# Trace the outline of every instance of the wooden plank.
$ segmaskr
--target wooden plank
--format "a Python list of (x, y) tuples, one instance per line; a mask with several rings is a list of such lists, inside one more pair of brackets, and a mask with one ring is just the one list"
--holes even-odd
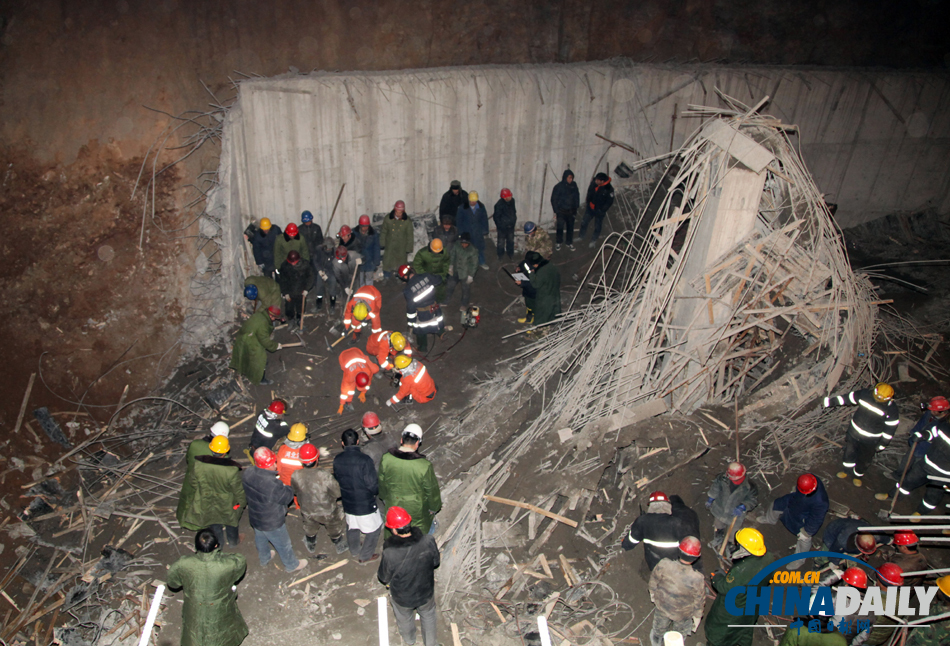
[(551, 512), (531, 504), (485, 494), (483, 497), (490, 501), (522, 508), (529, 510), (570, 526), (576, 528), (579, 523), (563, 516)]
[(323, 573), (337, 569), (349, 562), (348, 558), (326, 567), (317, 572), (295, 581), (288, 585), (288, 587), (292, 587), (309, 580)]
[(758, 173), (767, 167), (775, 158), (773, 154), (754, 140), (728, 125), (724, 120), (714, 119), (707, 123), (703, 128), (700, 135), (725, 151), (751, 170)]
[(32, 373), (29, 380), (21, 405), (17, 420), (14, 427), (13, 432), (15, 435), (19, 430), (23, 421), (27, 407), (28, 402), (34, 383), (36, 377), (36, 373)]

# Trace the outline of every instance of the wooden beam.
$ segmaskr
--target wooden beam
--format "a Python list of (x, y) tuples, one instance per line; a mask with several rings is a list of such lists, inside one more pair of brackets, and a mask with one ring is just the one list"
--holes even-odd
[(579, 525), (577, 522), (568, 518), (541, 508), (531, 504), (485, 494), (484, 498), (490, 501), (517, 507), (529, 510), (575, 528)]

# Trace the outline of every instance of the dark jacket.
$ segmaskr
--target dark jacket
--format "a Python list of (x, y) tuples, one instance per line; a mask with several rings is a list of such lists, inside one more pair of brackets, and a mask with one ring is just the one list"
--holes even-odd
[(482, 238), (489, 233), (487, 210), (482, 202), (478, 200), (476, 209), (473, 211), (469, 202), (467, 201), (457, 210), (456, 223), (459, 234), (467, 232), (470, 234), (473, 244), (477, 244), (477, 240)]
[(308, 244), (306, 240), (302, 238), (299, 232), (296, 236), (290, 237), (286, 232), (276, 238), (274, 245), (274, 263), (277, 268), (287, 259), (288, 254), (292, 251), (296, 251), (300, 254), (301, 258), (309, 263), (310, 257), (310, 253)]
[(822, 481), (817, 479), (817, 488), (811, 495), (805, 495), (796, 491), (776, 499), (773, 504), (773, 510), (783, 512), (781, 519), (786, 528), (795, 535), (803, 528), (811, 536), (816, 535), (823, 523), (826, 514), (830, 506), (829, 499)]
[[(694, 510), (687, 506), (680, 496), (675, 494), (670, 496), (671, 507), (672, 509), (671, 515), (676, 519), (678, 524), (677, 529), (680, 540), (688, 536), (693, 536), (701, 540), (700, 528), (700, 524), (698, 515)], [(692, 563), (692, 568), (697, 571), (703, 572), (702, 555)]]
[(308, 261), (301, 259), (295, 266), (285, 260), (281, 265), (278, 274), (277, 281), (280, 286), (282, 295), (289, 295), (295, 297), (301, 295), (303, 291), (311, 291), (315, 282), (315, 275), (312, 267)]
[(318, 248), (322, 247), (324, 239), (324, 235), (321, 226), (315, 222), (308, 224), (301, 224), (298, 228), (300, 237), (306, 242), (311, 257), (312, 259)]
[(534, 323), (539, 324), (546, 323), (552, 320), (561, 313), (560, 292), (560, 275), (555, 265), (546, 260), (542, 259), (538, 267), (531, 273), (529, 282), (522, 282), (522, 289), (524, 297), (533, 301)]
[(455, 225), (458, 209), (469, 202), (468, 192), (460, 188), (457, 196), (453, 194), (451, 189), (444, 194), (441, 199), (439, 209), (440, 223), (441, 221), (441, 216), (447, 215), (451, 217), (451, 223)]
[(447, 232), (441, 225), (436, 228), (431, 237), (430, 240), (439, 239), (443, 242), (443, 251), (448, 254), (451, 254), (452, 250), (457, 243), (459, 233), (457, 227), (452, 225)]
[(602, 214), (606, 212), (612, 204), (614, 200), (614, 191), (609, 178), (602, 185), (598, 186), (592, 180), (587, 192), (587, 209), (588, 211)]
[(381, 253), (379, 239), (379, 235), (373, 227), (369, 226), (366, 234), (361, 233), (359, 227), (353, 228), (353, 238), (357, 239), (363, 259), (360, 269), (361, 272), (375, 272), (379, 266), (381, 261)]
[(369, 456), (373, 461), (374, 467), (378, 472), (382, 456), (391, 450), (398, 448), (400, 437), (395, 431), (381, 431), (380, 433), (361, 443), (360, 446), (363, 454)]
[(877, 402), (874, 397), (872, 389), (868, 388), (854, 391), (845, 396), (834, 396), (826, 399), (826, 406), (832, 406), (855, 405), (856, 409), (852, 419), (848, 434), (851, 439), (858, 443), (865, 444), (876, 444), (881, 449), (885, 448), (892, 438), (899, 424), (899, 412), (897, 404), (893, 399), (885, 403)]
[(509, 203), (503, 198), (497, 201), (494, 206), (493, 219), (495, 225), (498, 230), (505, 230), (514, 229), (517, 223), (516, 205), (513, 197)]
[(256, 530), (267, 531), (277, 530), (284, 525), (288, 506), (293, 500), (294, 496), (293, 489), (280, 481), (275, 471), (265, 470), (252, 465), (241, 474), (246, 497), (248, 514), (251, 527)]
[(278, 418), (273, 414), (265, 409), (258, 417), (255, 423), (255, 428), (251, 436), (249, 443), (249, 448), (252, 454), (259, 447), (264, 446), (272, 450), (278, 441), (289, 434), (290, 426), (282, 419)]
[(678, 518), (670, 514), (656, 513), (644, 513), (639, 516), (631, 526), (621, 545), (626, 550), (631, 550), (642, 542), (644, 546), (644, 557), (651, 572), (663, 558), (678, 560), (679, 556), (679, 541), (683, 538), (681, 522)]
[(386, 539), (378, 572), (378, 580), (389, 588), (392, 599), (396, 604), (408, 608), (419, 608), (434, 597), (434, 570), (440, 566), (440, 554), (434, 538), (425, 534), (417, 527), (413, 526), (409, 537), (404, 538), (394, 535)]
[(562, 180), (553, 187), (551, 195), (551, 204), (554, 211), (558, 214), (566, 213), (571, 214), (575, 214), (580, 205), (579, 198), (579, 190), (577, 186), (576, 179), (569, 184), (566, 181), (568, 175), (575, 175), (570, 169), (563, 171)]
[(364, 516), (372, 513), (377, 510), (376, 498), (378, 494), (378, 483), (377, 474), (372, 458), (363, 454), (359, 446), (345, 446), (343, 452), (335, 457), (333, 463), (333, 473), (340, 486), (342, 504), (345, 513), (356, 516)]
[(283, 234), (279, 226), (273, 225), (266, 233), (262, 230), (258, 229), (256, 233), (251, 237), (252, 249), (256, 264), (263, 266), (265, 274), (275, 270), (274, 255), (274, 246), (277, 238)]

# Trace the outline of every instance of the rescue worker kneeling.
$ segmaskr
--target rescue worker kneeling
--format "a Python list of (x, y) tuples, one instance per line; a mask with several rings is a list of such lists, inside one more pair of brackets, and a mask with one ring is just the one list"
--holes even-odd
[(425, 403), (433, 400), (437, 391), (434, 381), (424, 366), (418, 361), (405, 355), (398, 355), (394, 361), (395, 368), (400, 376), (398, 392), (385, 402), (388, 408), (409, 397), (407, 403), (414, 401), (420, 403)]

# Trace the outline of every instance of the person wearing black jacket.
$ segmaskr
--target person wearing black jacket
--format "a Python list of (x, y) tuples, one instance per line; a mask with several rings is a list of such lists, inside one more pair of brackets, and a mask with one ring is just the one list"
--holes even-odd
[(579, 204), (579, 191), (574, 180), (574, 174), (572, 170), (568, 169), (562, 173), (562, 181), (556, 184), (552, 190), (551, 197), (551, 204), (556, 217), (556, 250), (560, 250), (561, 243), (566, 242), (569, 249), (574, 250), (573, 241), (573, 233), (576, 214)]
[(322, 247), (324, 236), (321, 226), (313, 222), (313, 216), (311, 212), (307, 210), (302, 212), (301, 217), (301, 225), (298, 227), (300, 236), (304, 239), (307, 244), (311, 259), (319, 247)]
[(594, 248), (597, 244), (602, 228), (603, 221), (607, 211), (614, 201), (614, 190), (611, 184), (611, 178), (604, 173), (598, 173), (588, 188), (586, 211), (580, 229), (579, 238), (584, 239), (587, 228), (592, 219), (594, 220), (594, 227), (589, 247)]
[[(700, 523), (698, 515), (692, 508), (688, 507), (679, 495), (674, 494), (670, 496), (671, 510), (671, 514), (679, 523), (680, 540), (689, 536), (700, 538)], [(702, 555), (692, 562), (692, 567), (696, 570), (702, 572)]]
[(274, 247), (277, 238), (282, 235), (282, 231), (280, 227), (272, 224), (268, 218), (262, 218), (256, 233), (252, 234), (250, 240), (252, 247), (255, 262), (261, 270), (264, 275), (272, 278), (276, 268), (275, 266)]
[(382, 522), (377, 505), (378, 485), (377, 472), (371, 457), (363, 454), (359, 446), (359, 436), (354, 429), (346, 429), (342, 435), (343, 452), (335, 457), (333, 464), (333, 473), (340, 486), (342, 503), (347, 525), (346, 536), (351, 555), (363, 564), (376, 560), (380, 556), (375, 552), (382, 529)]
[(456, 223), (456, 215), (459, 208), (468, 203), (468, 192), (463, 189), (459, 180), (452, 180), (450, 184), (450, 189), (442, 197), (440, 203), (439, 210), (440, 222), (443, 216), (448, 216), (450, 220), (450, 224), (454, 226)]
[(336, 279), (333, 268), (335, 248), (332, 248), (332, 239), (326, 238), (323, 244), (317, 246), (311, 256), (311, 264), (314, 270), (314, 276), (315, 282), (313, 291), (316, 295), (315, 304), (317, 311), (322, 309), (325, 295), (329, 300), (329, 308), (335, 307), (336, 299), (340, 292), (340, 286)]
[(661, 559), (667, 558), (677, 560), (679, 553), (679, 543), (682, 538), (683, 526), (681, 518), (672, 516), (672, 505), (668, 496), (659, 490), (650, 494), (647, 512), (640, 515), (631, 526), (620, 546), (625, 550), (630, 551), (642, 542), (644, 546), (645, 568), (641, 566), (640, 573), (642, 578), (649, 580), (648, 572), (652, 572)]
[(493, 220), (496, 226), (497, 238), (497, 256), (500, 261), (503, 253), (507, 253), (508, 259), (512, 261), (514, 250), (514, 232), (517, 222), (516, 205), (512, 193), (508, 188), (501, 189), (500, 198), (494, 206)]
[(287, 571), (292, 572), (306, 568), (308, 559), (298, 559), (294, 553), (285, 520), (287, 509), (294, 498), (293, 488), (285, 485), (277, 478), (276, 459), (274, 452), (265, 447), (258, 447), (253, 454), (254, 464), (243, 472), (241, 476), (246, 498), (249, 521), (255, 535), (255, 542), (262, 567), (267, 565), (272, 559), (271, 544), (273, 546)]
[(281, 264), (277, 279), (283, 297), (286, 302), (285, 307), (285, 314), (291, 328), (297, 325), (303, 314), (303, 299), (313, 287), (315, 282), (313, 269), (309, 261), (303, 261), (298, 251), (294, 250), (289, 252), (286, 260)]
[(379, 581), (389, 589), (391, 603), (401, 637), (406, 644), (414, 644), (416, 635), (414, 616), (417, 611), (420, 616), (424, 646), (437, 646), (436, 612), (434, 592), (434, 570), (440, 566), (440, 554), (434, 537), (423, 533), (418, 527), (411, 526), (412, 517), (402, 507), (391, 507), (387, 513), (386, 525), (392, 532), (392, 536), (386, 540), (377, 576)]

